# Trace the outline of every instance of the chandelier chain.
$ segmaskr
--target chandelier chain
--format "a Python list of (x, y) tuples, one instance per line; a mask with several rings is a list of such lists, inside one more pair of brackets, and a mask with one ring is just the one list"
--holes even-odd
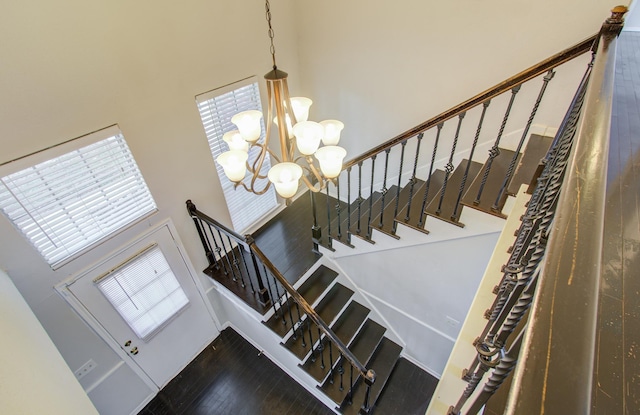
[(270, 52), (272, 56), (273, 67), (274, 71), (277, 68), (275, 56), (274, 35), (274, 31), (272, 27), (271, 21), (271, 17), (270, 4), (268, 0), (266, 0), (265, 5), (266, 17), (268, 25), (268, 33), (270, 40)]

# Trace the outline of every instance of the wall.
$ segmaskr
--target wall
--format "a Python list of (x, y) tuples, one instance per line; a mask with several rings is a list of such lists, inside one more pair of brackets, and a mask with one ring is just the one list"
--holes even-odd
[(0, 331), (3, 339), (0, 346), (0, 412), (7, 414), (25, 414), (46, 413), (69, 414), (99, 414), (82, 388), (43, 328), (6, 273), (0, 270), (0, 314), (5, 317), (0, 321)]
[[(303, 92), (315, 100), (313, 116), (317, 119), (338, 117), (346, 124), (343, 136), (349, 159), (490, 87), (557, 52), (578, 42), (597, 32), (614, 5), (610, 0), (543, 0), (534, 2), (499, 0), (484, 1), (464, 0), (454, 2), (409, 0), (390, 1), (372, 0), (328, 1), (296, 1), (297, 10)], [(545, 125), (555, 125), (550, 122), (541, 122)]]
[[(85, 324), (53, 290), (54, 285), (81, 271), (151, 227), (169, 218), (173, 220), (197, 269), (203, 269), (205, 260), (192, 222), (186, 213), (184, 202), (190, 198), (203, 210), (227, 224), (231, 223), (224, 204), (214, 166), (195, 103), (195, 95), (253, 75), (262, 75), (272, 68), (263, 5), (244, 0), (172, 2), (168, 1), (95, 1), (63, 0), (54, 3), (42, 0), (4, 3), (0, 19), (0, 53), (2, 57), (2, 76), (0, 80), (0, 164), (116, 123), (120, 126), (159, 207), (158, 213), (56, 271), (52, 271), (4, 217), (0, 217), (0, 266), (6, 269), (71, 368), (75, 370), (92, 358), (97, 367), (80, 381), (102, 413), (129, 413), (152, 392), (128, 368), (111, 348)], [(273, 0), (272, 7), (278, 43), (278, 60), (293, 73), (297, 72), (291, 0)], [(138, 401), (125, 409), (117, 406), (125, 399), (113, 400), (113, 396), (125, 396), (128, 391), (136, 391)], [(297, 80), (292, 76), (293, 89)]]

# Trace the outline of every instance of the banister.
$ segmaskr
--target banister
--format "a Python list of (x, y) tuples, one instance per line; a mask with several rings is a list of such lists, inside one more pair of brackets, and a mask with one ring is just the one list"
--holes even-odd
[(549, 239), (533, 305), (531, 309), (520, 360), (516, 368), (505, 414), (533, 414), (552, 413), (585, 414), (591, 412), (591, 401), (601, 264), (607, 163), (610, 130), (616, 38), (622, 27), (622, 16), (627, 9), (619, 6), (613, 10), (612, 18), (607, 20), (600, 34), (596, 56), (570, 161), (562, 185), (562, 189)]
[(324, 333), (338, 348), (344, 357), (350, 362), (352, 366), (356, 368), (367, 382), (374, 383), (376, 375), (373, 370), (368, 370), (359, 361), (348, 348), (337, 336), (304, 298), (287, 280), (282, 274), (257, 246), (252, 239), (248, 242), (251, 250), (278, 281), (287, 291), (291, 296), (303, 309), (307, 315)]
[(187, 200), (186, 203), (188, 211), (192, 217), (198, 217), (203, 220), (204, 220), (224, 232), (229, 236), (234, 238), (236, 242), (244, 247), (246, 251), (249, 251), (249, 246), (247, 242), (245, 237), (237, 233), (214, 219), (198, 210), (191, 200)]
[(407, 131), (379, 145), (344, 163), (343, 170), (356, 165), (394, 146), (458, 115), (474, 107), (538, 76), (590, 50), (598, 37), (598, 33), (538, 63), (500, 83), (453, 107)]
[(254, 238), (249, 234), (242, 236), (197, 209), (195, 205), (189, 200), (186, 202), (189, 213), (192, 217), (200, 219), (221, 230), (235, 239), (257, 258), (285, 289), (294, 300), (304, 311), (307, 315), (339, 350), (344, 358), (348, 360), (351, 364), (360, 374), (368, 384), (372, 384), (375, 380), (376, 375), (373, 370), (367, 370), (365, 366), (358, 360), (348, 348), (322, 319), (313, 308), (291, 284), (270, 260), (266, 256), (256, 244)]

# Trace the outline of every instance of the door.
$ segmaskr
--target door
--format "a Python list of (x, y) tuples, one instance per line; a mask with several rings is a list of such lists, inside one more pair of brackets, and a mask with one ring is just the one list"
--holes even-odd
[(73, 306), (84, 308), (93, 319), (89, 324), (98, 324), (111, 339), (106, 339), (110, 343), (115, 342), (129, 357), (153, 382), (158, 388), (162, 387), (193, 359), (218, 333), (212, 317), (196, 285), (195, 280), (174, 238), (174, 229), (165, 224), (143, 237), (74, 280), (66, 286), (66, 290), (78, 302)]

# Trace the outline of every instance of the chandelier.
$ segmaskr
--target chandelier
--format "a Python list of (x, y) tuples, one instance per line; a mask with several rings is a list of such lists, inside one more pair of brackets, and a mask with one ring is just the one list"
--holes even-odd
[[(224, 134), (223, 138), (230, 150), (223, 153), (215, 160), (222, 166), (226, 176), (238, 186), (258, 195), (264, 194), (272, 183), (280, 196), (288, 199), (297, 193), (300, 179), (312, 191), (317, 192), (325, 188), (327, 180), (336, 178), (342, 170), (342, 162), (347, 153), (344, 148), (337, 146), (344, 124), (336, 119), (319, 122), (308, 121), (309, 111), (312, 101), (303, 97), (290, 97), (287, 82), (288, 74), (277, 68), (275, 55), (274, 34), (271, 24), (270, 2), (266, 0), (265, 7), (273, 69), (264, 76), (267, 86), (268, 104), (265, 139), (263, 143), (258, 142), (262, 132), (261, 121), (263, 114), (256, 110), (240, 112), (230, 119), (237, 129)], [(268, 170), (267, 177), (260, 174), (267, 152), (277, 163)], [(276, 129), (280, 144), (280, 154), (278, 157), (268, 145)], [(259, 154), (252, 162), (248, 162), (248, 151), (250, 146), (260, 148)], [(267, 178), (262, 188), (257, 188), (256, 181)], [(251, 178), (249, 186), (244, 182), (248, 172)], [(321, 142), (325, 145), (320, 147)]]

